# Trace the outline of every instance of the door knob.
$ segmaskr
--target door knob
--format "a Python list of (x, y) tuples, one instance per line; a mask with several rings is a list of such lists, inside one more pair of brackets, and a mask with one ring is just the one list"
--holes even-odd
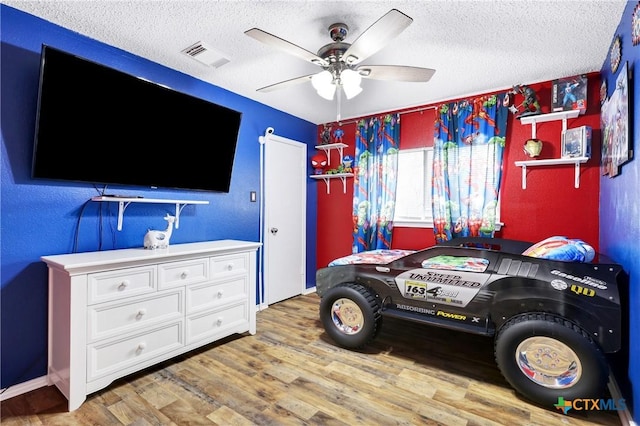
[(278, 228), (272, 227), (270, 230), (270, 232), (274, 235), (278, 232)]

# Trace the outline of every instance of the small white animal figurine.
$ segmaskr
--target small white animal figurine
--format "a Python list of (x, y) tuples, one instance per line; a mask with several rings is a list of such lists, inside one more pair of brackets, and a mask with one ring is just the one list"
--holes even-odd
[(168, 226), (165, 231), (153, 230), (148, 230), (144, 238), (144, 249), (163, 249), (168, 247), (170, 238), (172, 234), (173, 226), (174, 221), (175, 223), (175, 217), (167, 214), (164, 219), (168, 222)]

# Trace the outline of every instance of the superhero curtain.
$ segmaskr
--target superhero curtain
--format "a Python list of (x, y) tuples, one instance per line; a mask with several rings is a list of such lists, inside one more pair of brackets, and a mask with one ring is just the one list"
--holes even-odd
[(352, 253), (358, 253), (364, 251), (379, 249), (390, 249), (392, 236), (392, 220), (394, 212), (397, 177), (397, 155), (399, 143), (400, 129), (399, 114), (390, 114), (383, 117), (374, 117), (361, 120), (357, 123), (356, 134), (354, 181), (353, 216), (354, 227)]
[(496, 209), (500, 185), (508, 109), (503, 102), (505, 94), (480, 97), (441, 105), (436, 111), (434, 142), (433, 183), (432, 191), (435, 243), (451, 240), (452, 238), (472, 236), (493, 237), (495, 228)]

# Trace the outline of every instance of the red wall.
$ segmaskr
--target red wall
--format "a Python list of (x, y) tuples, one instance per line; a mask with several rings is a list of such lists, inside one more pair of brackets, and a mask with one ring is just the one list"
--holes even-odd
[[(590, 125), (593, 130), (591, 159), (580, 167), (580, 188), (574, 188), (574, 165), (528, 167), (527, 172), (527, 189), (522, 189), (522, 170), (513, 162), (530, 159), (523, 150), (523, 143), (531, 137), (531, 124), (523, 125), (510, 113), (508, 124), (501, 192), (501, 221), (505, 224), (497, 237), (536, 242), (553, 235), (561, 235), (584, 240), (598, 250), (599, 159), (600, 155), (600, 107), (599, 98), (600, 82), (599, 73), (588, 74), (588, 107), (585, 114), (568, 121), (568, 128)], [(343, 194), (342, 181), (333, 178), (330, 182), (330, 195), (323, 181), (317, 183), (323, 187), (318, 188), (317, 265), (322, 267), (335, 258), (351, 253), (352, 237), (352, 213), (353, 179), (347, 179), (347, 191)], [(401, 114), (400, 150), (433, 145), (434, 110), (425, 104), (423, 111), (409, 112), (421, 108), (413, 108)], [(419, 249), (435, 245), (432, 229), (395, 227), (392, 242), (393, 248)], [(560, 158), (560, 140), (562, 121), (554, 121), (537, 124), (537, 138), (545, 142), (539, 159)], [(529, 85), (537, 92), (543, 113), (549, 113), (551, 81)], [(354, 156), (355, 122), (351, 120), (341, 126), (345, 133), (343, 141), (350, 146), (343, 153)], [(339, 162), (338, 153), (332, 150), (331, 166)], [(323, 127), (318, 126), (318, 141)], [(338, 124), (332, 122), (334, 130)]]

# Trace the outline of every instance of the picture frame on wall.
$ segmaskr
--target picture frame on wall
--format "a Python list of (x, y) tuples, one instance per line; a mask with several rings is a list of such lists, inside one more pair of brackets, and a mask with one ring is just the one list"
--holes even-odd
[(572, 158), (585, 157), (590, 158), (591, 154), (591, 150), (592, 128), (589, 126), (582, 126), (580, 127), (568, 129), (562, 132), (561, 145), (561, 158)]
[(601, 110), (602, 148), (601, 166), (602, 174), (611, 177), (617, 176), (620, 172), (621, 166), (632, 158), (632, 153), (629, 146), (629, 95), (628, 64), (626, 61), (621, 67), (620, 72), (616, 80), (616, 84), (612, 94), (603, 104)]

